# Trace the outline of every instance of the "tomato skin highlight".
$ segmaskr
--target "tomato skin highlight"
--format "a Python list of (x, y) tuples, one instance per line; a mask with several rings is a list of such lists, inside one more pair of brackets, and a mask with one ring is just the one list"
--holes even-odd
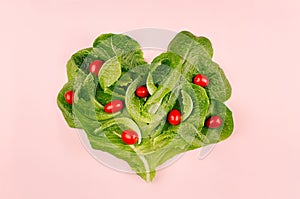
[(144, 98), (149, 96), (149, 93), (147, 87), (143, 86), (141, 86), (137, 88), (135, 93), (136, 93), (137, 96), (141, 98)]
[(94, 61), (90, 63), (89, 68), (89, 72), (94, 73), (97, 77), (99, 72), (99, 71), (104, 63), (104, 61), (102, 60), (94, 60)]
[(222, 124), (223, 122), (221, 117), (216, 115), (209, 117), (205, 122), (205, 126), (208, 128), (214, 128), (212, 129), (219, 128)]
[(209, 82), (208, 76), (207, 78), (206, 76), (202, 74), (199, 74), (195, 76), (193, 80), (193, 83), (199, 86), (204, 87), (208, 86)]
[(123, 131), (121, 135), (122, 141), (126, 144), (132, 145), (133, 144), (137, 143), (138, 139), (138, 135), (135, 131), (131, 130), (127, 130)]
[(123, 106), (123, 102), (120, 100), (114, 100), (110, 102), (104, 106), (104, 111), (107, 113), (114, 113), (122, 110)]
[(65, 101), (69, 104), (72, 105), (73, 104), (74, 96), (74, 91), (70, 90), (68, 91), (64, 94)]
[(167, 119), (170, 124), (172, 125), (176, 125), (180, 124), (181, 120), (181, 114), (177, 109), (173, 109), (173, 110), (169, 112)]

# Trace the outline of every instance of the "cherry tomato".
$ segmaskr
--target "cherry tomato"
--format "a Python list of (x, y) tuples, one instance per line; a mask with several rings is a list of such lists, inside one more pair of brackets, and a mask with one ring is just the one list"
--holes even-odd
[(137, 88), (135, 93), (136, 93), (137, 96), (141, 98), (144, 98), (149, 96), (149, 93), (146, 87), (145, 86), (141, 86)]
[(72, 105), (73, 101), (74, 93), (72, 90), (68, 90), (70, 91), (67, 91), (64, 95), (65, 100), (68, 104)]
[(123, 142), (130, 145), (135, 144), (138, 140), (138, 135), (135, 131), (131, 130), (126, 130), (122, 132), (121, 137)]
[(209, 82), (209, 81), (208, 77), (205, 76), (201, 74), (199, 74), (195, 76), (193, 80), (193, 83), (202, 87), (204, 87), (208, 86)]
[(104, 62), (103, 60), (96, 60), (92, 62), (91, 62), (89, 66), (89, 72), (93, 73), (97, 76), (99, 72), (99, 71), (101, 68)]
[(107, 113), (114, 113), (122, 110), (123, 106), (123, 102), (120, 100), (114, 100), (105, 105), (104, 110)]
[(181, 118), (181, 114), (177, 109), (173, 109), (173, 110), (169, 112), (168, 117), (168, 119), (167, 117), (169, 123), (172, 125), (176, 125), (180, 124)]
[(222, 124), (222, 118), (219, 116), (216, 115), (212, 116), (205, 121), (205, 126), (208, 128), (217, 128), (221, 126)]

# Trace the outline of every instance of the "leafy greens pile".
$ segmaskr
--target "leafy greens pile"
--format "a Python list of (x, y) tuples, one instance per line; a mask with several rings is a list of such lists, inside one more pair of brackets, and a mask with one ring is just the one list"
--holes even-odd
[[(204, 37), (198, 37), (187, 31), (182, 31), (176, 35), (169, 45), (167, 51), (159, 55), (150, 63), (145, 62), (140, 45), (130, 37), (120, 34), (103, 34), (95, 40), (92, 47), (81, 50), (72, 55), (67, 64), (67, 71), (68, 81), (59, 92), (57, 99), (58, 105), (65, 119), (70, 127), (82, 129), (86, 132), (92, 148), (109, 153), (127, 162), (134, 171), (146, 181), (153, 181), (157, 168), (171, 158), (178, 154), (224, 140), (230, 136), (233, 130), (233, 124), (232, 113), (223, 102), (229, 99), (231, 94), (231, 87), (223, 71), (216, 63), (212, 61), (213, 51), (210, 41)], [(133, 145), (129, 145), (121, 141), (121, 132), (127, 129), (131, 129), (138, 133), (141, 142)], [(124, 101), (124, 107), (121, 111), (110, 113), (104, 112), (104, 105), (116, 99)], [(173, 108), (181, 112), (181, 121), (179, 125), (170, 125), (166, 119), (168, 114)], [(210, 128), (205, 125), (205, 120), (214, 115), (218, 115), (223, 121), (219, 128)], [(192, 83), (196, 74), (202, 74), (209, 78), (209, 85), (205, 88)], [(93, 61), (98, 59), (105, 61), (97, 75), (89, 72), (89, 64)], [(142, 85), (146, 86), (150, 95), (146, 98), (139, 98), (135, 93), (136, 89)], [(74, 91), (74, 100), (72, 104), (66, 102), (64, 95), (70, 90)]]

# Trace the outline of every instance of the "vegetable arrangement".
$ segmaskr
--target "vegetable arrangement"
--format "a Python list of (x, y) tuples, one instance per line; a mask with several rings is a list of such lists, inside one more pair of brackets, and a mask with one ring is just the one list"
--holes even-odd
[(145, 63), (140, 45), (130, 37), (120, 34), (103, 34), (95, 40), (92, 47), (81, 50), (72, 55), (67, 64), (67, 71), (68, 81), (59, 92), (57, 99), (58, 105), (69, 127), (82, 129), (86, 132), (92, 148), (109, 153), (127, 162), (134, 171), (146, 181), (151, 181), (155, 177), (156, 169), (168, 160), (178, 154), (224, 140), (230, 136), (233, 130), (233, 121), (231, 112), (224, 103), (231, 96), (231, 87), (222, 69), (212, 60), (213, 52), (211, 43), (206, 37), (198, 37), (187, 31), (182, 31), (176, 35), (169, 45), (167, 51), (159, 55), (150, 63)]

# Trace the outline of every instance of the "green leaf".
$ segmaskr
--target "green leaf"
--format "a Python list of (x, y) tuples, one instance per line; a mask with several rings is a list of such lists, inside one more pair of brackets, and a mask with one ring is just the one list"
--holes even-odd
[(147, 112), (154, 114), (158, 109), (162, 102), (162, 99), (169, 93), (177, 86), (180, 85), (180, 81), (181, 75), (179, 71), (180, 69), (180, 58), (175, 55), (171, 53), (163, 53), (154, 59), (152, 63), (154, 67), (151, 68), (150, 74), (154, 72), (158, 68), (162, 68), (159, 70), (164, 71), (169, 71), (169, 73), (165, 74), (165, 78), (159, 83), (160, 79), (156, 79), (156, 77), (151, 83), (151, 77), (149, 77), (148, 81), (148, 85), (149, 87), (154, 84), (159, 84), (159, 85), (157, 89), (153, 88), (154, 93), (148, 98), (144, 106), (144, 110)]
[(188, 94), (189, 94), (192, 99), (193, 103), (193, 108), (192, 112), (189, 116), (185, 121), (186, 122), (188, 122), (192, 124), (199, 130), (204, 126), (205, 119), (209, 106), (209, 99), (204, 89), (203, 88), (191, 83), (187, 83), (189, 84), (184, 84), (183, 89)]
[(74, 128), (81, 128), (81, 126), (80, 122), (76, 120), (76, 118), (73, 113), (72, 109), (72, 105), (68, 104), (65, 100), (64, 96), (67, 91), (74, 90), (74, 83), (75, 82), (71, 81), (67, 83), (66, 83), (63, 87), (58, 94), (57, 99), (57, 104), (63, 115), (69, 127)]
[(152, 94), (147, 100), (144, 106), (144, 109), (148, 112), (153, 114), (156, 113), (157, 110), (161, 103), (163, 98), (169, 93), (178, 85), (178, 80), (179, 82), (180, 75), (177, 71), (173, 70), (169, 76), (165, 80), (158, 88), (155, 93)]
[(150, 73), (147, 78), (146, 84), (147, 88), (148, 91), (150, 95), (154, 95), (153, 94), (157, 89), (157, 88), (153, 80), (152, 74)]
[(140, 46), (136, 41), (129, 37), (125, 35), (119, 34), (113, 34), (109, 33), (111, 34), (104, 34), (100, 36), (95, 40), (93, 44), (94, 50), (95, 55), (102, 58), (103, 60), (107, 60), (115, 56), (116, 56), (121, 59), (120, 60), (122, 67), (123, 68), (127, 70), (138, 66), (146, 63), (143, 57), (143, 53)]
[(210, 81), (209, 85), (205, 88), (210, 98), (213, 99), (218, 100), (223, 102), (230, 98), (231, 94), (231, 87), (224, 73), (220, 67), (215, 63), (211, 60), (212, 52), (210, 49), (211, 44), (208, 44), (208, 40), (204, 42), (205, 39), (201, 39), (188, 32), (185, 31), (178, 33), (175, 37), (170, 43), (168, 47), (168, 51), (172, 52), (181, 57), (183, 61), (182, 73), (188, 81), (192, 81), (193, 77), (198, 74), (203, 74), (208, 77)]
[(112, 133), (108, 136), (107, 135), (99, 136), (94, 135), (90, 134), (87, 134), (90, 142), (93, 149), (99, 150), (110, 153), (116, 157), (121, 159), (127, 162), (130, 166), (140, 177), (149, 182), (152, 181), (155, 175), (155, 170), (148, 170), (147, 172), (148, 164), (148, 163), (144, 156), (138, 154), (134, 146), (123, 144), (120, 142), (120, 138)]
[(83, 75), (87, 73), (87, 70), (86, 70), (89, 64), (94, 58), (91, 56), (92, 48), (88, 48), (81, 50), (72, 55), (72, 57), (68, 60), (67, 65), (67, 73), (68, 79), (69, 81), (78, 77), (78, 75), (81, 76), (85, 76)]
[(103, 105), (98, 102), (95, 98), (96, 92), (97, 81), (95, 77), (91, 72), (86, 78), (82, 84), (77, 88), (75, 93), (74, 96), (73, 108), (73, 112), (76, 117), (77, 120), (79, 120), (83, 128), (88, 132), (93, 132), (95, 128), (97, 128), (102, 125), (100, 124), (104, 121), (112, 118), (119, 114), (119, 113), (110, 114), (103, 111)]
[[(164, 127), (158, 129), (157, 133), (154, 134), (152, 138), (152, 145), (148, 146), (148, 151), (145, 149), (143, 149), (145, 156), (149, 163), (152, 170), (164, 163), (171, 158), (186, 151), (195, 149), (206, 145), (210, 143), (210, 140), (205, 135), (200, 132), (204, 124), (205, 119), (207, 115), (209, 104), (209, 100), (204, 89), (201, 87), (186, 82), (183, 86), (181, 91), (185, 93), (184, 95), (188, 96), (192, 99), (193, 103), (193, 107), (192, 111), (186, 119), (187, 120), (182, 121), (180, 125), (176, 126), (172, 126), (164, 124), (163, 123)], [(188, 104), (182, 103), (181, 112), (184, 112), (184, 106)]]
[(203, 46), (211, 58), (213, 57), (213, 50), (212, 45), (209, 39), (205, 37), (201, 36), (196, 38), (198, 39), (197, 40), (199, 44)]
[(98, 88), (96, 91), (95, 98), (102, 106), (104, 106), (108, 103), (112, 101), (112, 95), (109, 94), (104, 92), (104, 91)]
[(131, 83), (127, 89), (125, 100), (126, 107), (129, 113), (135, 121), (146, 123), (148, 123), (152, 122), (151, 120), (151, 116), (149, 113), (145, 112), (142, 111), (143, 104), (144, 102), (139, 98), (135, 95), (136, 88), (141, 85), (143, 84), (144, 80), (142, 76), (139, 77)]
[[(172, 53), (162, 53), (153, 60), (151, 65), (151, 69), (148, 75), (146, 83), (147, 88), (151, 96), (152, 95), (153, 95), (156, 90), (158, 89), (156, 85), (161, 85), (166, 78), (167, 77), (171, 74), (171, 71), (175, 70), (176, 66), (178, 69), (180, 62), (180, 57), (179, 57)], [(176, 80), (173, 81), (176, 82)]]
[[(213, 55), (213, 50), (212, 45), (209, 39), (205, 37), (202, 36), (198, 37), (187, 31), (182, 31), (176, 35), (172, 42), (178, 42), (184, 45), (188, 44), (191, 42), (190, 39), (194, 40), (192, 41), (194, 42), (190, 44), (191, 46), (191, 48), (195, 48), (199, 50), (196, 51), (202, 52), (202, 50), (205, 50), (207, 54), (211, 59)], [(201, 48), (200, 50), (197, 48)], [(185, 43), (186, 42), (188, 43)]]
[(138, 134), (138, 138), (139, 138), (138, 144), (140, 144), (142, 137), (141, 131), (140, 130), (136, 123), (132, 120), (128, 118), (124, 118), (123, 117), (119, 118), (115, 118), (108, 121), (101, 125), (99, 128), (95, 129), (94, 133), (92, 134), (98, 135), (102, 133), (107, 129), (114, 125), (117, 125), (121, 130), (118, 135), (121, 137), (121, 132), (125, 131), (123, 130), (129, 130), (127, 129), (133, 130)]
[(188, 93), (183, 90), (181, 90), (182, 105), (180, 106), (184, 107), (181, 109), (183, 109), (182, 113), (181, 120), (182, 121), (186, 120), (192, 112), (193, 108), (193, 103), (192, 99)]
[[(155, 170), (156, 168), (164, 163), (171, 158), (177, 155), (192, 149), (201, 147), (203, 145), (192, 146), (198, 138), (198, 132), (196, 128), (192, 125), (188, 123), (182, 123), (178, 126), (172, 126), (169, 130), (165, 131), (160, 135), (154, 138), (155, 148), (152, 152), (145, 155), (145, 157), (148, 161), (151, 170)], [(201, 143), (199, 140), (197, 143)]]
[(232, 133), (234, 128), (232, 113), (226, 106), (226, 105), (221, 102), (214, 100), (212, 100), (207, 114), (206, 118), (208, 118), (213, 115), (217, 115), (221, 117), (223, 122), (223, 123), (220, 127), (215, 129), (211, 128), (203, 127), (202, 131), (201, 131), (203, 135), (206, 135), (210, 141), (210, 143), (216, 143), (223, 140), (227, 139)]
[(196, 36), (191, 33), (187, 31), (182, 31), (176, 35), (170, 43), (168, 47), (168, 51), (174, 53), (182, 58), (191, 62), (190, 60), (198, 59), (199, 56), (203, 59), (209, 59), (211, 58), (210, 54), (204, 46), (200, 44), (199, 40)]
[(130, 77), (130, 73), (129, 75), (128, 72), (126, 73), (122, 73), (122, 77), (121, 75), (122, 78), (119, 79), (117, 83), (118, 85), (123, 87), (124, 86), (128, 86), (133, 80), (131, 76)]
[(99, 72), (98, 77), (101, 87), (105, 90), (116, 82), (120, 78), (121, 74), (121, 65), (117, 57), (114, 57), (110, 59), (103, 64)]

